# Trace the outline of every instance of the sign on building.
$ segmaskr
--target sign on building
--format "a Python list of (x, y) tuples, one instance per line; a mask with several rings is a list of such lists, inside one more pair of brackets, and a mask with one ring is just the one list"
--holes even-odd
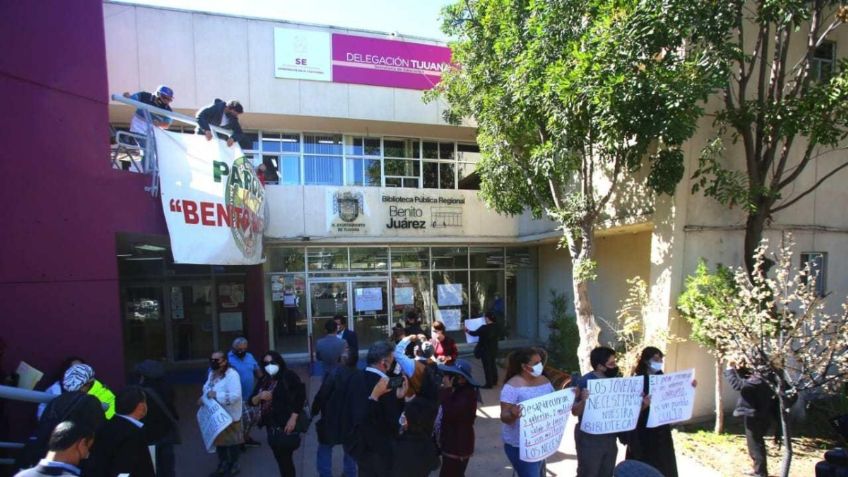
[(275, 77), (280, 78), (297, 79), (319, 81), (332, 81), (331, 56), (331, 42), (330, 33), (325, 31), (290, 28), (274, 28)]
[(265, 225), (265, 190), (257, 177), (249, 159), (245, 158), (239, 146), (227, 147), (223, 140), (207, 141), (203, 135), (180, 134), (154, 128), (159, 168), (162, 202), (169, 233), (174, 261), (178, 263), (216, 265), (249, 265), (262, 263), (262, 242)]

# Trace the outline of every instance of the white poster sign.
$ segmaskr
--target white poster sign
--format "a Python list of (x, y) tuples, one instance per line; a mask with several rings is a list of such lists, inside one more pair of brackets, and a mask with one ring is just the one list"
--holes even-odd
[(285, 282), (283, 276), (279, 274), (271, 274), (271, 287), (272, 301), (283, 301), (285, 296), (284, 289)]
[(461, 306), (463, 303), (463, 284), (437, 284), (437, 304), (440, 306)]
[(640, 376), (626, 378), (590, 379), (587, 384), (589, 393), (588, 400), (585, 406), (581, 422), (581, 431), (592, 434), (608, 434), (632, 430), (636, 427), (642, 403), (644, 377)]
[(667, 424), (689, 420), (692, 415), (695, 396), (695, 389), (692, 385), (694, 378), (694, 369), (660, 375), (649, 375), (649, 392), (651, 396), (650, 409), (646, 427), (652, 428)]
[(203, 396), (202, 400), (203, 404), (199, 407), (197, 414), (197, 420), (206, 450), (210, 453), (215, 453), (215, 447), (214, 442), (218, 435), (228, 427), (232, 422), (232, 418), (228, 412), (216, 401)]
[(394, 287), (394, 305), (414, 305), (414, 287)]
[(16, 372), (19, 376), (18, 383), (18, 387), (23, 389), (32, 390), (35, 386), (42, 378), (44, 374), (42, 372), (23, 361), (21, 361), (18, 366)]
[(379, 311), (383, 309), (383, 300), (382, 287), (372, 287), (368, 288), (355, 288), (354, 294), (355, 298), (354, 304), (356, 312)]
[[(471, 331), (476, 331), (482, 326), (486, 324), (485, 317), (479, 317), (477, 318), (467, 319), (464, 323), (466, 328)], [(479, 337), (471, 335), (465, 332), (467, 343), (476, 343), (479, 341)]]
[(280, 78), (322, 81), (332, 81), (332, 75), (331, 34), (325, 31), (288, 28), (274, 28), (275, 77)]
[(572, 387), (525, 401), (519, 404), (521, 408), (520, 427), (520, 460), (528, 462), (535, 462), (545, 459), (557, 451), (565, 431), (567, 420), (574, 402), (575, 395)]
[(265, 192), (250, 161), (246, 159), (238, 145), (227, 147), (226, 142), (219, 139), (207, 141), (203, 135), (182, 134), (154, 128), (161, 186), (160, 193), (171, 242), (173, 256), (175, 263), (215, 265), (249, 265), (262, 263), (262, 239), (265, 223)]
[(462, 326), (461, 319), (461, 310), (457, 309), (439, 309), (438, 312), (441, 321), (444, 323), (446, 331), (455, 331), (460, 330)]

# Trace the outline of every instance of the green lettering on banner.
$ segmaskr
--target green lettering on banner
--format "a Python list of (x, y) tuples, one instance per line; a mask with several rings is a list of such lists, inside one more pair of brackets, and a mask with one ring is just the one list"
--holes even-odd
[(213, 161), (213, 174), (214, 182), (218, 183), (222, 181), (222, 176), (229, 175), (229, 169), (226, 163), (222, 161)]

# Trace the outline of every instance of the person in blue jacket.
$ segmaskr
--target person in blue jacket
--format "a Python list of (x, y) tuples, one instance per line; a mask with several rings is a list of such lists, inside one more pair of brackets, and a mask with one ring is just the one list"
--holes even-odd
[(239, 123), (238, 116), (244, 112), (243, 107), (239, 101), (233, 100), (226, 102), (216, 98), (213, 103), (199, 110), (196, 115), (196, 119), (198, 123), (196, 130), (196, 134), (204, 134), (207, 140), (212, 140), (213, 136), (210, 126), (216, 126), (231, 130), (232, 134), (227, 140), (227, 145), (231, 147), (235, 143), (240, 141), (244, 138), (244, 134)]

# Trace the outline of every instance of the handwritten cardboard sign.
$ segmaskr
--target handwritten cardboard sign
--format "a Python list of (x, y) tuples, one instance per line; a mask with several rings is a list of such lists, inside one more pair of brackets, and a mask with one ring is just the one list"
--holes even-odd
[(521, 402), (520, 433), (520, 459), (527, 462), (534, 462), (542, 460), (556, 452), (560, 445), (565, 430), (567, 419), (573, 405), (575, 396), (573, 389), (566, 389)]
[(587, 386), (589, 393), (588, 400), (585, 406), (581, 422), (581, 430), (590, 434), (608, 434), (632, 430), (636, 427), (643, 399), (643, 386), (644, 378), (640, 376), (626, 378), (610, 378), (589, 380)]
[(232, 418), (228, 412), (215, 400), (204, 397), (203, 398), (203, 404), (198, 410), (197, 415), (197, 419), (205, 447), (209, 453), (215, 453), (215, 447), (214, 442), (218, 435), (226, 429), (232, 422)]
[(691, 384), (694, 378), (694, 368), (683, 371), (660, 375), (649, 375), (649, 387), (651, 398), (650, 410), (648, 416), (647, 427), (652, 428), (667, 424), (689, 420), (692, 416), (695, 394), (695, 389)]

